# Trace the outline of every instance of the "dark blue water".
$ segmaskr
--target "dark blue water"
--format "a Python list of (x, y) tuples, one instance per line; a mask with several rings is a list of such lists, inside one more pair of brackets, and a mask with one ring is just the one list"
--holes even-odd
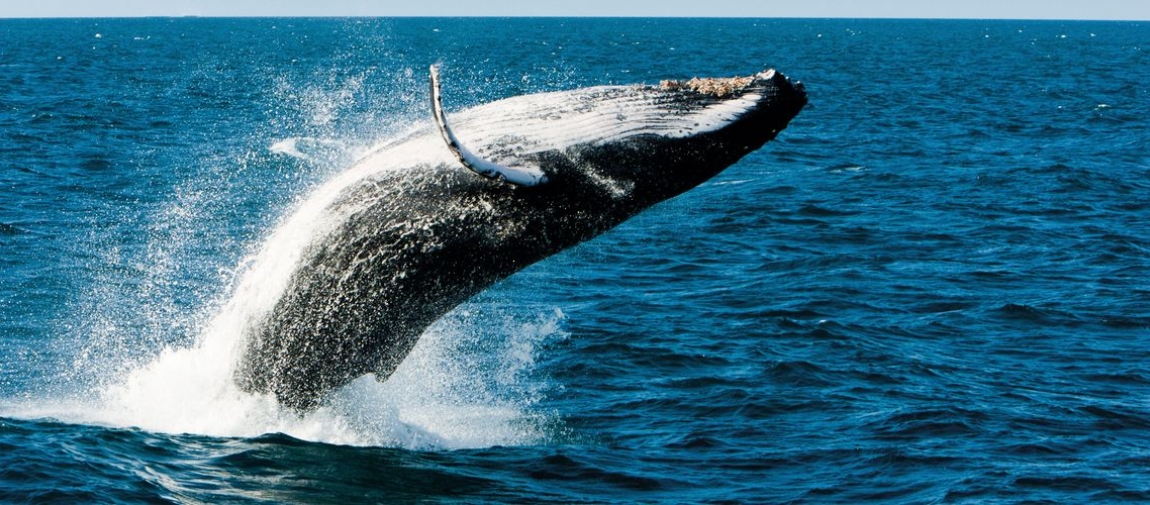
[[(0, 501), (156, 502), (627, 501), (682, 502), (1086, 502), (1150, 500), (1150, 26), (1141, 22), (541, 19), (267, 20), (0, 20)], [(371, 146), (429, 118), (425, 68), (443, 62), (446, 96), (453, 109), (529, 92), (778, 69), (806, 83), (812, 102), (777, 140), (702, 186), (585, 245), (538, 264), (469, 302), (430, 330), (414, 354), (386, 385), (353, 384), (335, 407), (301, 419), (253, 398), (221, 398), (210, 391), (229, 352), (203, 345), (245, 262), (286, 212)]]

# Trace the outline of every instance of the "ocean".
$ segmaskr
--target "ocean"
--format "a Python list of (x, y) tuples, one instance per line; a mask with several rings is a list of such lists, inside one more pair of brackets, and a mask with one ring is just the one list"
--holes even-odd
[[(0, 20), (0, 502), (183, 503), (786, 503), (855, 502), (1088, 503), (1150, 500), (1150, 24), (1133, 22), (765, 19), (251, 19), (121, 19)], [(216, 393), (232, 359), (216, 317), (262, 242), (310, 193), (378, 144), (431, 121), (426, 69), (441, 63), (449, 111), (521, 94), (702, 76), (748, 75), (772, 67), (805, 84), (811, 102), (779, 137), (718, 176), (597, 238), (530, 267), (472, 299), (433, 325), (395, 375), (381, 385), (369, 377), (347, 386), (330, 405), (302, 417), (263, 398)]]

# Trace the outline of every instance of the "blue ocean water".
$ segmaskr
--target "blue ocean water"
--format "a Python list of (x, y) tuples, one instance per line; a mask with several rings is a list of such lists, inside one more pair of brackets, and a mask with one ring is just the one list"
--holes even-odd
[[(0, 21), (0, 501), (165, 502), (929, 502), (1093, 502), (1150, 499), (1150, 25), (1118, 22), (615, 19), (125, 19)], [(443, 63), (446, 100), (456, 109), (519, 94), (594, 85), (747, 74), (772, 66), (805, 83), (812, 101), (779, 138), (711, 181), (579, 247), (535, 265), (460, 307), (429, 331), (400, 371), (383, 385), (353, 383), (333, 407), (302, 419), (250, 398), (218, 398), (207, 392), (229, 350), (202, 346), (247, 259), (289, 210), (373, 145), (430, 119), (425, 71), (432, 62)]]

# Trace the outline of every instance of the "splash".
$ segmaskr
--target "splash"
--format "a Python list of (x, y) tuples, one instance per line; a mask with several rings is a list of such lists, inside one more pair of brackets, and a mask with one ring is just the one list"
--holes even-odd
[(545, 437), (542, 419), (532, 410), (542, 386), (531, 381), (529, 372), (537, 347), (561, 334), (558, 325), (563, 313), (549, 312), (528, 323), (493, 324), (494, 317), (463, 308), (429, 328), (399, 370), (383, 384), (368, 375), (337, 391), (327, 405), (302, 417), (278, 404), (272, 396), (244, 393), (232, 382), (243, 342), (242, 329), (264, 318), (286, 288), (307, 245), (326, 236), (336, 218), (326, 209), (345, 187), (364, 176), (353, 168), (322, 185), (286, 217), (247, 260), (232, 295), (208, 321), (193, 346), (168, 346), (153, 360), (139, 365), (100, 386), (95, 403), (71, 413), (81, 422), (142, 428), (149, 431), (247, 437), (278, 431), (302, 439), (341, 444), (421, 448), (464, 448), (534, 443)]
[(4, 406), (5, 415), (23, 418), (51, 418), (73, 423), (135, 428), (162, 433), (185, 433), (224, 437), (252, 437), (267, 433), (282, 433), (305, 440), (345, 445), (393, 447), (426, 450), (459, 449), (542, 443), (552, 437), (552, 418), (535, 410), (547, 385), (532, 377), (537, 352), (550, 342), (566, 337), (559, 325), (565, 316), (559, 309), (529, 317), (504, 317), (501, 323), (466, 304), (428, 329), (407, 359), (385, 383), (368, 374), (335, 392), (327, 405), (302, 417), (280, 406), (272, 397), (241, 392), (231, 381), (234, 348), (227, 335), (208, 335), (200, 344), (187, 348), (167, 347), (159, 357), (108, 383), (90, 399), (75, 398), (50, 402), (40, 401)]
[[(475, 303), (463, 305), (426, 330), (413, 352), (384, 383), (368, 375), (336, 391), (324, 407), (302, 416), (280, 406), (273, 398), (240, 391), (232, 381), (245, 326), (274, 307), (308, 242), (324, 237), (334, 218), (323, 211), (342, 189), (365, 175), (352, 168), (310, 188), (288, 184), (289, 193), (271, 207), (287, 215), (264, 237), (254, 236), (244, 242), (263, 244), (253, 250), (222, 230), (237, 223), (230, 214), (245, 211), (241, 203), (228, 210), (222, 202), (265, 194), (267, 181), (301, 166), (328, 173), (365, 153), (358, 137), (325, 130), (316, 136), (284, 138), (264, 145), (264, 153), (248, 153), (234, 160), (215, 160), (206, 177), (192, 178), (167, 205), (151, 210), (156, 226), (141, 233), (146, 251), (136, 252), (108, 246), (108, 237), (92, 236), (92, 244), (102, 244), (93, 262), (108, 272), (93, 275), (92, 285), (76, 310), (82, 322), (65, 324), (64, 332), (83, 344), (50, 393), (0, 408), (3, 415), (25, 418), (52, 418), (68, 422), (225, 437), (249, 437), (280, 432), (302, 439), (340, 444), (428, 449), (449, 449), (531, 444), (547, 439), (553, 421), (537, 410), (546, 383), (535, 374), (534, 356), (549, 342), (563, 337), (561, 311), (501, 304), (502, 310), (490, 314)], [(362, 84), (355, 80), (335, 95), (333, 104), (304, 118), (327, 129)], [(124, 264), (140, 283), (139, 293), (125, 293)], [(201, 249), (206, 237), (230, 240), (226, 247)], [(231, 293), (226, 299), (213, 299), (205, 290)], [(189, 302), (178, 295), (198, 285)], [(267, 201), (251, 200), (245, 204), (266, 207)], [(236, 257), (240, 267), (220, 264)], [(214, 280), (204, 271), (219, 268)], [(199, 265), (191, 273), (185, 263)]]
[(470, 317), (472, 313), (465, 307), (429, 328), (411, 355), (385, 383), (367, 375), (336, 392), (328, 405), (302, 417), (280, 406), (269, 396), (253, 395), (237, 390), (231, 379), (234, 350), (228, 335), (208, 335), (201, 345), (184, 349), (168, 348), (155, 361), (129, 373), (123, 381), (104, 390), (96, 408), (79, 412), (80, 421), (117, 426), (132, 426), (151, 431), (233, 437), (248, 437), (277, 432), (308, 440), (347, 445), (399, 447), (417, 449), (453, 449), (537, 443), (547, 438), (547, 418), (531, 409), (541, 398), (542, 385), (529, 377), (539, 347), (563, 334), (558, 326), (564, 315), (560, 311), (538, 315), (533, 321), (510, 320), (490, 328), (490, 319)]

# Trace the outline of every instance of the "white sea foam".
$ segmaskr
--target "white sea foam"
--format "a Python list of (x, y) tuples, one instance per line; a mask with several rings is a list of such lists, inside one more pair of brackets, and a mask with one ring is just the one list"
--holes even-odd
[(416, 449), (454, 449), (539, 443), (548, 437), (546, 416), (534, 411), (543, 383), (531, 377), (535, 355), (542, 344), (563, 335), (558, 324), (564, 316), (557, 310), (530, 319), (491, 324), (490, 318), (475, 317), (464, 307), (429, 328), (411, 354), (385, 383), (368, 374), (335, 392), (326, 406), (303, 416), (281, 407), (273, 398), (239, 391), (231, 380), (234, 349), (229, 335), (209, 335), (192, 348), (166, 348), (158, 358), (115, 379), (91, 397), (4, 406), (5, 415), (27, 418), (52, 418), (67, 422), (136, 428), (163, 433), (186, 433), (225, 437), (252, 437), (267, 433), (283, 433), (301, 439), (345, 445), (398, 447)]

